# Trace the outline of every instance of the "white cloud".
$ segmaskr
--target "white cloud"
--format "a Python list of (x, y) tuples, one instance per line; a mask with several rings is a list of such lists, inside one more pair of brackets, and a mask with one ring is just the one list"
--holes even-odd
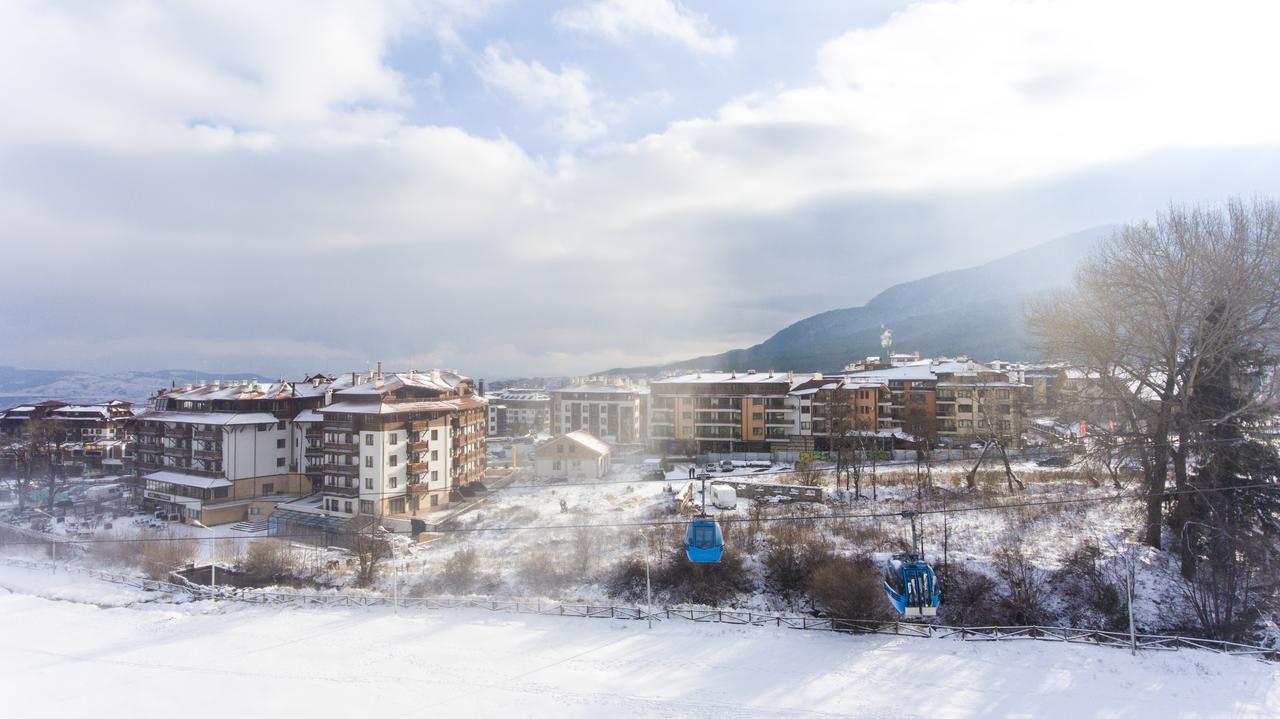
[[(964, 0), (909, 9), (880, 26), (834, 38), (816, 56), (817, 82), (730, 102), (708, 117), (686, 119), (642, 139), (569, 152), (553, 162), (537, 160), (510, 140), (411, 122), (407, 80), (386, 61), (389, 47), (407, 31), (435, 32), (434, 9), (396, 1), (347, 10), (341, 4), (223, 3), (215, 11), (164, 2), (115, 5), (0, 4), (0, 189), (5, 279), (0, 285), (0, 364), (126, 368), (172, 365), (271, 372), (347, 366), (381, 358), (431, 357), (471, 372), (572, 373), (716, 350), (746, 342), (808, 312), (857, 303), (882, 284), (990, 257), (1056, 232), (1157, 210), (1180, 186), (1220, 197), (1251, 177), (1280, 177), (1264, 151), (1248, 162), (1130, 174), (1143, 182), (1099, 184), (1115, 191), (1100, 200), (1077, 187), (1025, 201), (1039, 182), (1143, 162), (1162, 153), (1276, 146), (1280, 141), (1270, 75), (1280, 58), (1269, 34), (1276, 8), (1243, 4), (1120, 6), (1112, 2), (1027, 3)], [(487, 81), (526, 107), (555, 114), (569, 139), (599, 138), (621, 107), (600, 99), (583, 70), (523, 61), (495, 44), (476, 61)], [(1202, 184), (1167, 184), (1178, 173)]]
[(482, 60), (476, 66), (477, 72), (485, 83), (510, 95), (527, 108), (540, 111), (552, 111), (557, 115), (557, 134), (572, 142), (581, 142), (603, 135), (607, 128), (598, 111), (597, 98), (589, 86), (590, 80), (586, 73), (576, 67), (563, 67), (559, 73), (549, 69), (537, 61), (528, 62), (512, 57), (508, 48), (497, 44), (486, 47)]
[(693, 12), (684, 7), (676, 0), (601, 0), (564, 10), (555, 14), (555, 22), (563, 27), (577, 31), (600, 35), (613, 41), (622, 41), (638, 35), (649, 35), (677, 42), (696, 52), (711, 55), (731, 55), (737, 42), (731, 34), (718, 30), (705, 15)]

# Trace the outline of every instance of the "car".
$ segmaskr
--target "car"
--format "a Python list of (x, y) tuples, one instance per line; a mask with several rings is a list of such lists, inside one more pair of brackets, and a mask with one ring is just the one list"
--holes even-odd
[(708, 463), (703, 468), (705, 472), (710, 473), (719, 471), (719, 466), (715, 463)]
[(1036, 464), (1041, 467), (1068, 467), (1071, 463), (1069, 458), (1064, 456), (1050, 456), (1038, 461)]
[(733, 462), (729, 460), (722, 460), (719, 464), (720, 470), (723, 472), (729, 472), (733, 471), (735, 467)]
[(647, 480), (662, 480), (666, 479), (665, 473), (660, 469), (654, 469), (646, 471), (641, 478)]

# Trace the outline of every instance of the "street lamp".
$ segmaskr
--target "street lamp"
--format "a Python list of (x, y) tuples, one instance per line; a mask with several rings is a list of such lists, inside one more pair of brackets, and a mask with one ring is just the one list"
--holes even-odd
[[(53, 530), (53, 525), (50, 528), (50, 535), (51, 539), (50, 543), (53, 563), (53, 570), (56, 574), (56, 566), (57, 556), (56, 547), (57, 545)], [(35, 507), (31, 508), (36, 512), (48, 517), (56, 523), (56, 518), (55, 516), (45, 511)]]
[(647, 614), (647, 620), (648, 628), (652, 629), (652, 600), (650, 574), (650, 567), (649, 544), (647, 535), (641, 529), (636, 529), (644, 541), (645, 552), (646, 584)]
[(216, 597), (216, 531), (197, 520), (193, 519), (192, 524), (198, 527), (206, 530), (211, 533), (211, 542), (213, 549), (211, 553), (211, 587), (214, 591)]

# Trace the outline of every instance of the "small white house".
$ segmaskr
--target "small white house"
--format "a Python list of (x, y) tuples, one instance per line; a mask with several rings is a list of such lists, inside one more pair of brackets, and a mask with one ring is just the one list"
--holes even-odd
[(611, 461), (612, 446), (583, 429), (560, 436), (535, 449), (535, 469), (538, 477), (552, 479), (600, 479), (609, 473)]

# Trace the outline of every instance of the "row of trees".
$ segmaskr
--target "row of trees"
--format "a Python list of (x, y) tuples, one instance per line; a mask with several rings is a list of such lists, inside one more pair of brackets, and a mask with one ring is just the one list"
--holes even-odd
[(1188, 595), (1206, 628), (1221, 636), (1236, 636), (1254, 617), (1258, 573), (1276, 558), (1280, 503), (1275, 484), (1280, 465), (1274, 448), (1257, 431), (1277, 411), (1274, 376), (1280, 345), (1280, 204), (1260, 199), (1249, 202), (1234, 200), (1221, 207), (1173, 207), (1153, 221), (1124, 227), (1079, 265), (1073, 286), (1031, 304), (1028, 320), (1048, 356), (1060, 358), (1089, 373), (1096, 420), (1116, 427), (1111, 441), (1142, 466), (1146, 512), (1142, 540), (1156, 549), (1166, 544), (1179, 553)]

